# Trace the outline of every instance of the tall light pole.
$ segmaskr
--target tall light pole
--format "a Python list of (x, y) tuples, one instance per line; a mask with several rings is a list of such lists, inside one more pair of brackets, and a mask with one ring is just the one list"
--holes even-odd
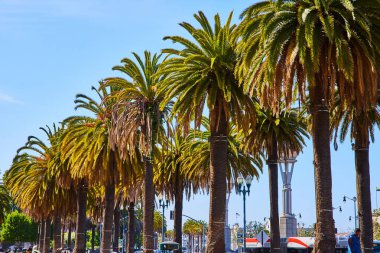
[(343, 197), (343, 202), (347, 203), (346, 202), (347, 200), (348, 199), (354, 202), (354, 216), (355, 226), (355, 230), (357, 227), (357, 218), (356, 207), (356, 203), (357, 199), (356, 197), (350, 198), (346, 196)]
[(298, 153), (296, 152), (288, 151), (288, 152), (280, 154), (279, 164), (283, 186), (283, 212), (280, 218), (280, 233), (281, 237), (292, 237), (297, 235), (297, 221), (295, 216), (292, 211), (292, 189), (291, 184), (294, 167)]
[(162, 207), (162, 242), (164, 242), (165, 238), (165, 228), (164, 224), (165, 218), (164, 212), (165, 214), (165, 208), (167, 208), (169, 204), (169, 200), (165, 200), (167, 201), (165, 202), (163, 195), (160, 193), (158, 197), (159, 201), (159, 206)]
[[(238, 189), (239, 195), (242, 194), (243, 196), (243, 237), (244, 253), (246, 252), (246, 195), (247, 193), (249, 197), (250, 191), (250, 187), (252, 182), (252, 178), (251, 176), (247, 176), (245, 180), (243, 177), (238, 177), (237, 181), (238, 183)], [(244, 182), (244, 180), (245, 181), (245, 185)]]

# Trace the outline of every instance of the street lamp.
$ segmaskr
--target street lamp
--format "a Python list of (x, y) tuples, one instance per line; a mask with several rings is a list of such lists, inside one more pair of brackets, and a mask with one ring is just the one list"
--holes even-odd
[(164, 242), (165, 238), (165, 230), (164, 223), (165, 217), (164, 212), (165, 214), (165, 208), (167, 208), (169, 204), (169, 199), (168, 201), (167, 199), (165, 204), (164, 196), (160, 193), (158, 197), (159, 202), (159, 206), (162, 207), (162, 242)]
[(297, 232), (297, 221), (295, 216), (292, 211), (292, 189), (291, 185), (294, 168), (295, 164), (297, 161), (298, 152), (289, 150), (279, 154), (279, 160), (278, 162), (281, 174), (283, 185), (282, 193), (283, 195), (283, 212), (280, 218), (280, 233), (282, 237), (289, 237), (296, 236)]
[(356, 197), (350, 198), (346, 196), (343, 197), (343, 202), (346, 203), (347, 199), (348, 199), (354, 202), (354, 214), (355, 228), (357, 228), (357, 220), (356, 207), (356, 203), (357, 199)]
[[(247, 176), (245, 180), (243, 177), (238, 177), (237, 181), (238, 183), (238, 191), (240, 196), (241, 192), (243, 195), (243, 237), (244, 253), (246, 252), (246, 195), (247, 193), (249, 197), (250, 192), (250, 188), (252, 181), (252, 176)], [(245, 185), (244, 182), (244, 180), (245, 181)]]

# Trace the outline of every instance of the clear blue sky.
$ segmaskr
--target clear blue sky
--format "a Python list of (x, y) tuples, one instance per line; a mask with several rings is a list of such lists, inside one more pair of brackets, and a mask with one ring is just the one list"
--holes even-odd
[[(158, 51), (164, 47), (171, 46), (171, 42), (163, 42), (162, 36), (184, 34), (178, 24), (182, 21), (194, 22), (192, 14), (201, 9), (210, 17), (218, 11), (225, 18), (231, 10), (235, 10), (235, 21), (242, 10), (253, 1), (233, 0), (198, 0), (194, 1), (174, 0), (107, 1), (93, 0), (0, 0), (0, 109), (2, 121), (0, 125), (0, 167), (1, 173), (8, 168), (17, 148), (24, 144), (28, 135), (40, 135), (38, 127), (57, 122), (74, 113), (73, 102), (76, 93), (90, 93), (90, 87), (97, 84), (100, 79), (113, 75), (111, 68), (134, 51), (141, 54), (145, 50)], [(334, 206), (342, 205), (343, 213), (333, 212), (339, 230), (345, 230), (349, 227), (353, 228), (353, 221), (349, 222), (347, 217), (353, 214), (353, 203), (341, 203), (344, 193), (351, 197), (355, 195), (355, 180), (354, 157), (348, 140), (344, 145), (340, 145), (338, 152), (332, 152), (333, 181), (333, 200)], [(312, 159), (312, 145), (309, 141), (304, 153), (299, 156), (293, 179), (293, 213), (302, 213), (302, 221), (308, 226), (315, 222), (315, 202)], [(247, 211), (247, 220), (261, 220), (269, 215), (268, 177), (266, 167), (259, 181), (253, 183), (252, 194), (248, 198)], [(198, 219), (208, 220), (208, 196), (195, 196), (191, 201), (185, 203), (184, 213)], [(379, 166), (380, 160), (374, 150), (379, 150), (379, 144), (371, 145), (372, 199), (375, 208), (375, 186), (380, 184), (376, 179), (380, 177)], [(236, 221), (235, 213), (242, 213), (242, 198), (232, 194), (229, 207), (231, 224)], [(242, 224), (241, 214), (237, 221)]]

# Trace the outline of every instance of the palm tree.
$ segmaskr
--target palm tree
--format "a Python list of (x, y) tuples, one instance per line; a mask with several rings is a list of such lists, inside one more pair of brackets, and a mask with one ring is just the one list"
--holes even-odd
[(153, 252), (153, 227), (154, 199), (153, 170), (154, 150), (164, 117), (168, 112), (168, 107), (164, 107), (161, 111), (159, 106), (164, 97), (155, 90), (162, 80), (162, 76), (157, 74), (161, 55), (153, 54), (145, 50), (144, 55), (144, 61), (134, 52), (135, 61), (126, 57), (122, 61), (123, 65), (112, 68), (126, 74), (128, 79), (120, 77), (107, 78), (104, 86), (111, 86), (118, 90), (118, 91), (111, 94), (110, 99), (116, 99), (117, 103), (113, 109), (113, 123), (110, 134), (110, 139), (112, 147), (118, 151), (123, 159), (127, 159), (131, 154), (130, 147), (137, 147), (143, 156), (145, 170), (144, 177), (144, 181), (143, 200), (144, 204), (143, 233), (144, 233), (143, 242), (144, 252), (150, 253)]
[(166, 219), (163, 219), (162, 214), (160, 211), (155, 210), (154, 213), (154, 232), (158, 233), (162, 233), (162, 226), (166, 227)]
[[(125, 181), (117, 187), (117, 192), (116, 196), (121, 205), (125, 207), (128, 214), (128, 226), (126, 238), (127, 238), (125, 246), (127, 253), (134, 253), (135, 245), (135, 225), (136, 221), (135, 212), (135, 202), (137, 198), (141, 195), (143, 181), (144, 175), (143, 177), (143, 172), (142, 163), (138, 163), (134, 166), (141, 166), (134, 170), (139, 173), (133, 174), (128, 177), (129, 181)], [(126, 222), (125, 220), (122, 222)]]
[(356, 110), (355, 106), (344, 106), (338, 98), (332, 114), (331, 124), (333, 132), (335, 148), (337, 149), (337, 141), (338, 135), (341, 142), (344, 141), (348, 133), (350, 133), (350, 139), (356, 141), (352, 145), (355, 155), (356, 179), (356, 183), (358, 202), (358, 210), (359, 226), (362, 230), (361, 235), (361, 244), (363, 252), (367, 252), (373, 243), (373, 227), (371, 201), (370, 182), (369, 148), (370, 139), (374, 143), (374, 136), (375, 126), (380, 127), (380, 112), (377, 106), (372, 108), (367, 111), (360, 111)]
[(185, 132), (189, 129), (190, 120), (195, 119), (195, 129), (200, 126), (205, 103), (209, 109), (210, 129), (211, 134), (210, 139), (211, 158), (210, 167), (210, 216), (209, 220), (210, 228), (208, 234), (208, 247), (207, 252), (225, 252), (224, 238), (226, 195), (227, 186), (226, 182), (227, 158), (227, 140), (230, 118), (240, 128), (247, 130), (254, 111), (254, 106), (249, 96), (244, 95), (234, 76), (234, 69), (238, 59), (235, 50), (237, 42), (231, 35), (234, 31), (236, 25), (231, 25), (232, 12), (223, 26), (221, 23), (219, 15), (215, 15), (215, 23), (213, 28), (202, 11), (193, 15), (202, 28), (195, 28), (191, 24), (184, 22), (180, 24), (191, 36), (191, 40), (178, 36), (169, 36), (164, 38), (180, 44), (183, 49), (164, 49), (163, 53), (168, 53), (171, 57), (162, 64), (160, 72), (166, 77), (159, 88), (161, 93), (166, 95), (161, 105), (165, 105), (174, 98), (176, 98), (172, 113), (177, 117), (180, 124), (184, 126)]
[(43, 252), (49, 252), (50, 246), (50, 231), (51, 221), (53, 221), (54, 229), (53, 237), (54, 241), (53, 253), (60, 252), (61, 248), (61, 216), (73, 214), (75, 207), (75, 189), (70, 185), (66, 187), (62, 182), (67, 178), (67, 168), (59, 161), (59, 147), (58, 145), (63, 129), (59, 128), (54, 125), (53, 128), (41, 128), (47, 137), (48, 143), (43, 142), (42, 140), (34, 136), (30, 136), (25, 146), (19, 149), (12, 165), (5, 175), (5, 182), (16, 204), (26, 213), (38, 220), (44, 220), (40, 235), (40, 242), (42, 234), (44, 238), (41, 244)]
[(10, 194), (8, 190), (4, 184), (0, 184), (0, 225), (4, 222), (6, 215), (12, 211), (12, 200)]
[(245, 134), (243, 142), (246, 150), (255, 153), (264, 150), (267, 155), (267, 161), (269, 173), (270, 210), (270, 224), (271, 252), (280, 252), (280, 233), (279, 222), (278, 199), (278, 154), (282, 154), (288, 156), (293, 152), (300, 152), (305, 144), (304, 137), (308, 136), (306, 129), (306, 124), (301, 115), (294, 110), (283, 110), (277, 115), (273, 114), (272, 109), (258, 108), (257, 113), (257, 121), (253, 129), (247, 134)]
[[(174, 218), (174, 231), (175, 241), (181, 245), (182, 243), (182, 217), (183, 201), (184, 193), (188, 200), (192, 194), (196, 194), (199, 191), (209, 191), (210, 167), (210, 143), (207, 141), (210, 136), (210, 126), (208, 118), (202, 118), (202, 125), (203, 131), (191, 129), (186, 136), (178, 124), (174, 131), (173, 127), (168, 127), (168, 138), (164, 142), (160, 157), (162, 158), (157, 160), (158, 163), (155, 170), (155, 183), (158, 189), (164, 191), (169, 197), (175, 201)], [(236, 126), (232, 125), (229, 129), (228, 138), (228, 148), (227, 152), (228, 160), (226, 181), (231, 182), (236, 182), (238, 176), (243, 174), (245, 176), (250, 175), (258, 177), (262, 167), (262, 162), (258, 156), (252, 156), (244, 152), (241, 148), (242, 140), (238, 133)], [(176, 251), (181, 253), (181, 250)]]
[(195, 194), (202, 188), (201, 185), (205, 180), (196, 176), (192, 177), (189, 181), (185, 176), (185, 174), (182, 169), (182, 162), (185, 153), (183, 149), (184, 145), (188, 139), (178, 124), (175, 128), (168, 123), (167, 130), (167, 134), (161, 141), (162, 147), (158, 156), (159, 158), (155, 159), (154, 174), (154, 181), (158, 192), (165, 192), (169, 199), (174, 200), (174, 226), (173, 237), (175, 242), (179, 243), (180, 247), (174, 252), (181, 253), (182, 251), (182, 222), (183, 200), (185, 193), (187, 198), (190, 198), (191, 193)]
[[(104, 100), (109, 93), (115, 91), (102, 88), (98, 91), (94, 88), (97, 93), (99, 102), (85, 95), (81, 94), (77, 95), (76, 104), (76, 109), (81, 108), (93, 113), (94, 117), (84, 116), (74, 116), (66, 119), (65, 123), (68, 127), (62, 139), (61, 145), (64, 159), (67, 160), (70, 166), (70, 172), (75, 179), (87, 182), (90, 185), (99, 185), (104, 186), (103, 197), (104, 204), (103, 217), (101, 252), (107, 252), (111, 251), (111, 243), (113, 219), (113, 214), (115, 203), (115, 186), (120, 178), (120, 175), (132, 168), (131, 164), (132, 158), (121, 160), (117, 152), (111, 149), (109, 141), (109, 136), (111, 124), (111, 110), (115, 100)], [(78, 213), (77, 231), (77, 235), (81, 235), (82, 231), (85, 226), (85, 212), (86, 194), (84, 191), (81, 207), (81, 217)], [(84, 238), (78, 236), (76, 242), (77, 253), (81, 253), (84, 249)]]
[(199, 237), (200, 236), (203, 234), (203, 229), (208, 225), (203, 221), (197, 222), (197, 221), (189, 219), (183, 225), (183, 230), (185, 234), (188, 234), (191, 247), (191, 252), (197, 252), (195, 248), (194, 247), (194, 242), (195, 236), (198, 236), (198, 243), (199, 249), (201, 249)]
[[(329, 120), (329, 108), (334, 97), (335, 89), (339, 89), (339, 95), (343, 103), (354, 103), (360, 108), (369, 108), (376, 103), (377, 93), (378, 48), (379, 43), (378, 36), (372, 36), (372, 28), (371, 19), (366, 13), (355, 7), (354, 1), (326, 0), (301, 0), (299, 1), (265, 1), (257, 3), (247, 8), (242, 14), (243, 20), (239, 29), (239, 33), (242, 39), (238, 49), (242, 57), (240, 66), (236, 71), (240, 82), (244, 84), (245, 91), (253, 94), (257, 92), (260, 96), (261, 103), (266, 107), (272, 107), (274, 112), (278, 114), (283, 94), (286, 105), (290, 106), (293, 101), (293, 90), (296, 82), (299, 97), (303, 102), (305, 98), (306, 83), (310, 97), (310, 105), (308, 109), (311, 114), (314, 155), (316, 203), (316, 212), (317, 218), (315, 251), (326, 252), (333, 252), (335, 245), (335, 229), (332, 211), (332, 191)], [(379, 5), (378, 1), (372, 1), (376, 9)]]

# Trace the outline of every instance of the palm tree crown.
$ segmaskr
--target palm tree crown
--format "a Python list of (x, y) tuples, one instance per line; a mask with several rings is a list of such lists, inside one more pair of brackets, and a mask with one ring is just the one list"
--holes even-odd
[[(210, 126), (208, 118), (202, 117), (202, 125), (203, 131), (194, 129), (190, 131), (183, 145), (183, 156), (179, 159), (182, 164), (181, 172), (182, 172), (186, 179), (195, 184), (199, 185), (198, 187), (208, 190), (209, 189), (210, 171), (210, 144), (208, 140), (210, 136)], [(259, 178), (263, 166), (261, 149), (260, 151), (255, 151), (253, 156), (244, 150), (244, 142), (246, 137), (238, 131), (235, 125), (231, 124), (227, 139), (228, 144), (227, 159), (228, 163), (227, 168), (227, 175), (226, 180), (232, 183), (236, 183), (239, 176), (243, 176), (245, 178), (248, 176)], [(231, 187), (233, 184), (229, 184)]]
[(242, 89), (240, 89), (234, 75), (234, 69), (238, 59), (235, 50), (238, 41), (232, 36), (236, 26), (231, 24), (232, 12), (229, 16), (225, 24), (223, 26), (218, 14), (213, 18), (216, 20), (213, 28), (202, 11), (194, 15), (201, 28), (196, 28), (186, 22), (180, 24), (191, 36), (195, 43), (188, 39), (178, 36), (168, 36), (163, 39), (170, 40), (183, 46), (183, 49), (164, 49), (163, 52), (168, 54), (173, 57), (168, 59), (162, 64), (160, 72), (166, 76), (160, 90), (166, 94), (163, 105), (176, 96), (176, 101), (174, 105), (172, 113), (177, 115), (180, 123), (188, 123), (195, 116), (196, 127), (200, 126), (204, 107), (206, 103), (210, 111), (214, 110), (215, 105), (219, 103), (226, 113), (228, 117), (232, 117), (237, 123), (239, 127), (248, 127), (248, 120), (254, 111), (253, 104), (250, 98), (242, 93)]
[[(285, 94), (285, 100), (288, 105), (292, 104), (293, 88), (294, 84), (298, 84), (298, 90), (301, 100), (305, 99), (305, 87), (307, 83), (312, 87), (318, 83), (322, 84), (325, 95), (329, 94), (331, 99), (334, 99), (335, 85), (339, 88), (339, 94), (343, 102), (349, 103), (354, 102), (361, 108), (366, 108), (377, 101), (377, 77), (379, 50), (379, 36), (374, 35), (373, 28), (377, 26), (362, 7), (364, 1), (316, 0), (292, 1), (265, 1), (254, 4), (245, 10), (242, 14), (243, 20), (239, 28), (243, 41), (239, 46), (239, 51), (242, 55), (242, 63), (236, 72), (245, 86), (246, 91), (254, 92), (254, 87), (258, 88), (265, 105), (278, 109), (281, 93)], [(310, 95), (313, 96), (314, 91), (310, 89)], [(373, 6), (379, 6), (379, 2)]]

